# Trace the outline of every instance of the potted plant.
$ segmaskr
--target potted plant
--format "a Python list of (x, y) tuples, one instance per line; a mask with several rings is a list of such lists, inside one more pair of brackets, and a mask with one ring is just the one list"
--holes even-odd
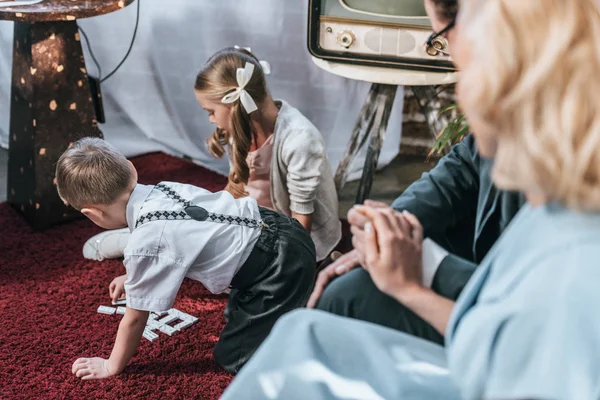
[(440, 111), (438, 116), (445, 114), (451, 114), (451, 119), (445, 127), (441, 131), (436, 138), (428, 156), (437, 155), (444, 153), (451, 147), (462, 140), (469, 132), (469, 125), (464, 115), (459, 110), (458, 104), (454, 103), (445, 107)]

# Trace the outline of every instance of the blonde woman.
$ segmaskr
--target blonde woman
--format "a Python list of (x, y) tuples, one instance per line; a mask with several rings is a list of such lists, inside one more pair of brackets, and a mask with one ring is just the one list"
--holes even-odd
[(524, 192), (528, 201), (483, 261), (456, 302), (447, 299), (422, 286), (420, 257), (423, 228), (413, 215), (382, 208), (360, 208), (370, 221), (366, 228), (365, 266), (378, 288), (413, 311), (445, 335), (445, 348), (386, 328), (317, 311), (297, 311), (283, 318), (222, 398), (294, 398), (293, 393), (302, 393), (302, 398), (389, 399), (600, 399), (600, 322), (597, 311), (600, 307), (600, 270), (597, 259), (600, 252), (600, 56), (600, 12), (597, 0), (462, 0), (456, 35), (455, 61), (462, 72), (458, 88), (459, 101), (471, 122), (481, 155), (495, 159), (492, 177), (499, 188)]
[[(324, 141), (319, 131), (300, 111), (284, 101), (273, 99), (268, 91), (263, 64), (249, 50), (237, 47), (224, 48), (212, 56), (198, 74), (194, 87), (198, 102), (207, 113), (211, 123), (216, 125), (216, 131), (208, 140), (209, 150), (213, 156), (220, 158), (229, 153), (231, 169), (226, 189), (237, 198), (249, 196), (255, 199), (259, 205), (293, 217), (299, 221), (311, 235), (317, 250), (317, 262), (326, 259), (341, 239), (341, 224), (338, 217), (338, 200), (331, 169), (326, 155)], [(129, 237), (129, 230), (115, 230), (96, 235), (86, 242), (83, 253), (86, 258), (99, 260), (122, 256)]]

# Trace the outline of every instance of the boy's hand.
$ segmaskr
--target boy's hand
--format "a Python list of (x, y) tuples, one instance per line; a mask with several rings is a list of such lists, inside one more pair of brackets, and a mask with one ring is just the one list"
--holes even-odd
[(77, 377), (83, 380), (100, 379), (106, 378), (114, 375), (109, 370), (108, 364), (108, 360), (101, 358), (96, 357), (92, 358), (80, 358), (75, 361), (72, 367), (72, 373)]
[(112, 280), (109, 286), (109, 296), (111, 297), (112, 301), (116, 301), (125, 295), (124, 284), (127, 278), (127, 275), (122, 275)]

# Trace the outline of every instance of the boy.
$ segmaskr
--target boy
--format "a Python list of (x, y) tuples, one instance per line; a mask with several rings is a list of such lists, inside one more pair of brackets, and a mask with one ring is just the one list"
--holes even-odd
[(257, 206), (256, 201), (248, 197), (235, 200), (227, 191), (213, 193), (191, 185), (167, 182), (154, 186), (137, 184), (137, 173), (132, 163), (104, 140), (95, 138), (82, 138), (60, 157), (56, 169), (57, 187), (60, 197), (102, 228), (109, 229), (128, 227), (133, 233), (123, 255), (126, 274), (115, 279), (110, 286), (110, 293), (114, 300), (126, 292), (127, 303), (126, 312), (119, 326), (114, 347), (109, 358), (79, 358), (73, 365), (72, 372), (81, 379), (100, 379), (120, 373), (133, 356), (140, 341), (150, 311), (164, 311), (170, 309), (184, 277), (199, 281), (212, 293), (220, 293), (231, 287), (227, 309), (227, 323), (214, 350), (215, 360), (228, 372), (237, 373), (267, 335), (278, 317), (288, 311), (305, 305), (314, 282), (316, 265), (315, 245), (298, 221)]

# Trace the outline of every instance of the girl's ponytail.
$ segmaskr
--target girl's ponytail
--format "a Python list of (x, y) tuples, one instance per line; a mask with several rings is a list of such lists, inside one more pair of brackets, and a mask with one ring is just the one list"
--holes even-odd
[[(246, 69), (246, 64), (251, 63), (254, 67), (252, 74), (243, 89), (249, 95), (256, 106), (260, 106), (268, 96), (264, 72), (261, 64), (253, 54), (245, 49), (237, 49), (232, 47), (221, 50), (210, 58), (196, 78), (195, 89), (206, 95), (214, 101), (222, 103), (225, 96), (230, 95), (240, 86), (237, 81), (237, 69)], [(236, 198), (247, 196), (245, 186), (248, 182), (250, 172), (246, 160), (253, 141), (253, 135), (251, 123), (251, 116), (243, 106), (242, 101), (238, 98), (227, 102), (232, 109), (231, 114), (231, 133), (218, 129), (211, 135), (207, 141), (209, 151), (214, 157), (221, 158), (225, 153), (225, 146), (230, 146), (230, 152), (232, 165), (226, 189)]]

